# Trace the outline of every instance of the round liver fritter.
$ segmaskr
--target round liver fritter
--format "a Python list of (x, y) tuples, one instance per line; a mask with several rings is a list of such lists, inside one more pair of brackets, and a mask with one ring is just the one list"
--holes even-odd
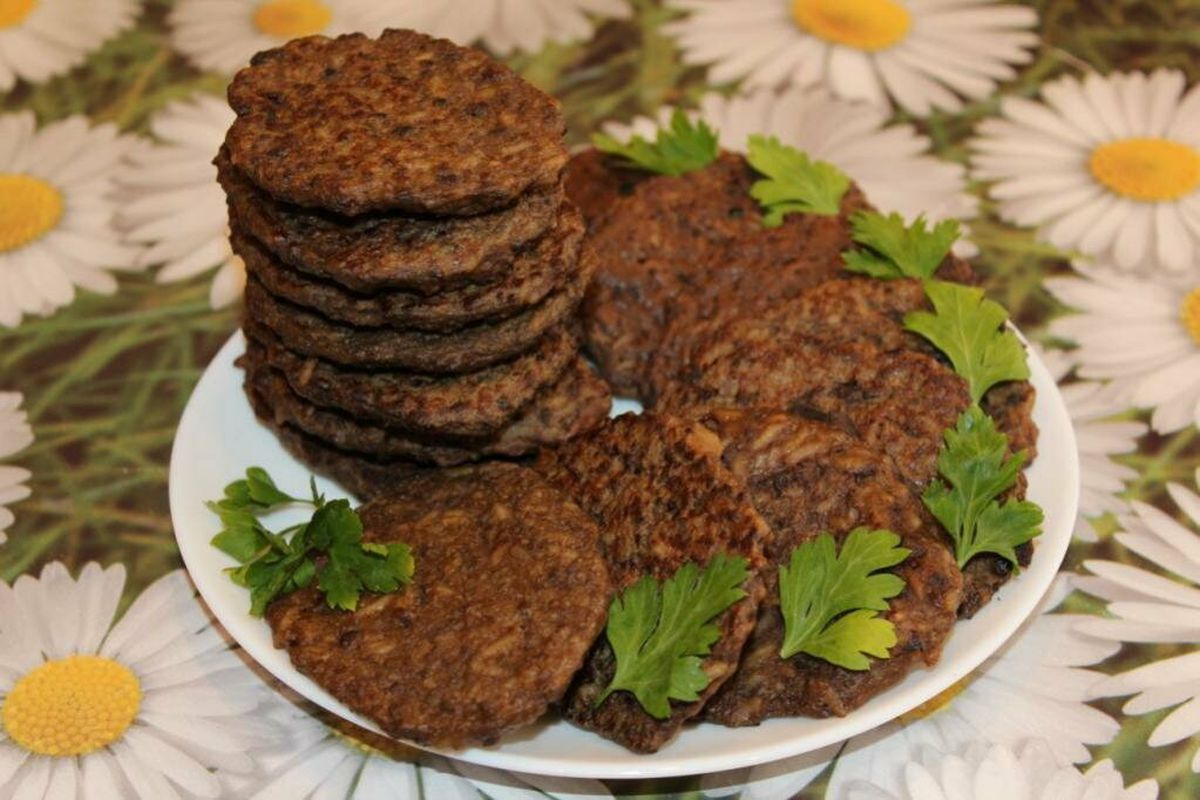
[(544, 446), (555, 446), (600, 424), (608, 415), (612, 400), (607, 386), (582, 359), (576, 359), (555, 383), (544, 388), (510, 425), (491, 436), (472, 439), (420, 436), (375, 425), (339, 411), (312, 405), (295, 393), (283, 373), (257, 362), (262, 350), (254, 348), (245, 362), (247, 392), (260, 417), (267, 417), (276, 425), (290, 425), (334, 447), (378, 460), (409, 460), (441, 466), (453, 466), (479, 460), (486, 456), (514, 457), (528, 454)]
[[(767, 597), (760, 609), (757, 627), (742, 655), (738, 670), (703, 710), (706, 719), (736, 726), (753, 725), (773, 716), (843, 716), (905, 677), (912, 669), (935, 664), (956, 619), (963, 579), (944, 533), (888, 459), (845, 432), (824, 423), (768, 409), (713, 409), (698, 412), (696, 417), (719, 436), (724, 444), (723, 463), (746, 485), (752, 503), (771, 527)], [(852, 671), (802, 653), (785, 660), (779, 657), (784, 631), (774, 568), (789, 561), (794, 548), (827, 532), (839, 542), (859, 526), (893, 531), (911, 555), (892, 571), (907, 582), (903, 592), (889, 601), (889, 610), (882, 615), (893, 623), (897, 638), (888, 659), (871, 659), (870, 670)]]
[(257, 54), (234, 78), (228, 90), (229, 102), (237, 116), (226, 137), (231, 162), (267, 193), (288, 202), (350, 214), (387, 210), (445, 215), (476, 214), (506, 206), (533, 187), (549, 187), (557, 182), (568, 157), (561, 140), (566, 126), (558, 103), (482, 52), (408, 30), (386, 30), (377, 40), (358, 34), (305, 37)]
[(491, 284), (510, 277), (516, 257), (561, 221), (564, 193), (558, 185), (524, 194), (512, 205), (493, 212), (469, 217), (443, 218), (377, 214), (352, 218), (281, 203), (257, 189), (241, 172), (229, 165), (224, 148), (217, 157), (218, 177), (226, 192), (231, 218), (288, 265), (303, 273), (335, 282), (353, 291), (369, 293), (381, 290), (404, 289), (421, 294), (441, 292), (456, 287)]
[(512, 422), (544, 387), (553, 384), (577, 356), (577, 337), (563, 326), (547, 333), (533, 349), (517, 358), (474, 373), (449, 375), (353, 370), (295, 353), (282, 345), (270, 330), (248, 318), (243, 321), (249, 348), (255, 345), (263, 347), (262, 361), (284, 373), (295, 392), (313, 404), (342, 411), (378, 425), (425, 435), (471, 437), (492, 435)]
[(292, 269), (272, 254), (257, 240), (234, 225), (231, 232), (231, 246), (244, 260), (247, 271), (261, 282), (272, 294), (299, 306), (314, 309), (332, 320), (355, 326), (384, 327), (445, 333), (476, 324), (493, 322), (507, 318), (541, 302), (555, 289), (575, 281), (583, 264), (580, 258), (582, 221), (564, 205), (558, 226), (535, 242), (515, 253), (509, 269), (497, 282), (490, 284), (472, 284), (433, 294), (423, 294), (397, 289), (381, 289), (365, 294), (352, 291), (336, 283)]
[(733, 672), (741, 650), (754, 625), (763, 590), (758, 571), (764, 564), (762, 552), (768, 529), (752, 507), (741, 484), (720, 462), (721, 444), (714, 435), (700, 425), (666, 415), (647, 413), (640, 415), (624, 415), (554, 451), (544, 451), (536, 468), (594, 518), (600, 527), (600, 546), (617, 591), (625, 589), (646, 574), (662, 581), (687, 562), (703, 565), (720, 553), (743, 556), (749, 563), (752, 577), (744, 585), (748, 595), (715, 619), (722, 635), (701, 666), (711, 681), (695, 703), (671, 702), (671, 716), (661, 721), (647, 714), (631, 693), (615, 692), (596, 708), (595, 701), (614, 675), (616, 661), (606, 637), (599, 640), (562, 706), (567, 719), (639, 752), (653, 752), (669, 741)]
[(590, 351), (617, 393), (640, 394), (667, 326), (681, 317), (703, 318), (717, 309), (735, 308), (749, 310), (786, 298), (844, 272), (839, 254), (850, 245), (849, 213), (866, 206), (861, 194), (853, 187), (843, 199), (841, 215), (790, 214), (778, 228), (764, 228), (758, 203), (748, 193), (757, 176), (741, 156), (725, 153), (710, 166), (681, 176), (654, 176), (636, 184), (629, 195), (618, 198), (594, 224), (588, 242), (598, 256), (597, 276), (584, 303), (585, 332)]
[(401, 369), (429, 373), (452, 374), (476, 371), (528, 351), (549, 330), (560, 325), (575, 312), (592, 272), (587, 258), (568, 285), (554, 292), (537, 305), (515, 316), (492, 323), (484, 323), (445, 333), (352, 326), (334, 322), (320, 314), (275, 297), (251, 274), (245, 292), (245, 315), (269, 328), (294, 350), (351, 367)]
[(359, 510), (367, 543), (405, 542), (412, 549), (416, 571), (411, 584), (396, 593), (363, 595), (355, 612), (331, 610), (316, 587), (302, 590), (275, 601), (266, 611), (276, 646), (286, 649), (297, 668), (354, 710), (376, 721), (387, 733), (422, 744), (452, 748), (496, 742), (506, 731), (534, 722), (563, 694), (605, 621), (612, 586), (596, 546), (597, 526), (572, 502), (529, 469), (509, 464), (488, 465), (425, 473), (400, 482)]

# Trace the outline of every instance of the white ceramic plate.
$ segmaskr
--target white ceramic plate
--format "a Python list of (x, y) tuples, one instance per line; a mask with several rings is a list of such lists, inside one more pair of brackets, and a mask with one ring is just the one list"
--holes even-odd
[[(1070, 419), (1053, 379), (1034, 353), (1030, 354), (1032, 381), (1038, 392), (1034, 418), (1040, 429), (1039, 456), (1029, 473), (1028, 496), (1045, 510), (1045, 526), (1031, 566), (1004, 587), (973, 620), (958, 623), (936, 668), (912, 672), (907, 679), (842, 719), (773, 719), (757, 727), (731, 729), (705, 723), (686, 728), (673, 742), (654, 755), (637, 755), (592, 733), (558, 720), (521, 730), (493, 747), (444, 752), (453, 758), (507, 770), (558, 776), (605, 778), (644, 778), (707, 773), (767, 762), (811, 751), (876, 727), (921, 704), (951, 686), (997, 650), (1034, 609), (1054, 578), (1069, 543), (1077, 509), (1079, 487), (1077, 450)], [(239, 333), (227, 342), (200, 380), (181, 420), (170, 463), (170, 506), (179, 549), (200, 592), (222, 624), (253, 658), (290, 687), (319, 705), (366, 728), (378, 731), (378, 726), (351, 711), (293, 668), (286, 653), (273, 647), (267, 623), (248, 614), (249, 593), (232, 583), (222, 570), (235, 562), (209, 544), (220, 523), (203, 502), (221, 497), (224, 486), (255, 464), (267, 468), (284, 489), (299, 494), (307, 484), (309, 472), (283, 449), (269, 430), (257, 422), (242, 392), (242, 375), (233, 362), (243, 352), (244, 341)], [(346, 493), (330, 482), (317, 481), (329, 497)], [(636, 404), (619, 402), (613, 413), (638, 409)]]

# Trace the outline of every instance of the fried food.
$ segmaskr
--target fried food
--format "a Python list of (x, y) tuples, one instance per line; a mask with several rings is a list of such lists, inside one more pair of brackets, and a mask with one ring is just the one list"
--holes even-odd
[(235, 225), (231, 233), (232, 248), (243, 258), (247, 270), (273, 295), (301, 307), (317, 310), (328, 319), (350, 325), (448, 333), (476, 324), (490, 323), (509, 318), (543, 301), (554, 289), (581, 281), (584, 262), (580, 257), (582, 221), (564, 206), (559, 225), (536, 242), (516, 253), (508, 271), (496, 283), (468, 285), (428, 295), (397, 289), (380, 289), (365, 294), (349, 290), (334, 282), (304, 274), (288, 266)]
[(839, 254), (850, 246), (849, 213), (865, 206), (861, 193), (852, 188), (844, 197), (840, 216), (791, 214), (779, 228), (764, 228), (759, 207), (748, 191), (757, 177), (742, 156), (725, 153), (709, 166), (682, 176), (653, 176), (636, 184), (629, 195), (617, 199), (593, 227), (588, 241), (598, 257), (597, 275), (583, 306), (587, 347), (616, 392), (642, 396), (653, 355), (660, 347), (666, 328), (678, 319), (703, 319), (716, 310), (735, 308), (745, 312), (791, 297), (844, 271)]
[[(249, 233), (282, 262), (309, 276), (330, 281), (357, 293), (404, 290), (421, 295), (492, 284), (509, 279), (518, 268), (517, 257), (564, 222), (563, 217), (570, 214), (560, 185), (523, 194), (511, 206), (471, 217), (428, 217), (376, 214), (351, 218), (278, 202), (260, 190), (230, 164), (224, 148), (216, 160), (219, 180), (225, 190), (233, 223)], [(532, 265), (519, 265), (527, 273)]]
[(669, 741), (733, 672), (742, 648), (753, 627), (764, 586), (756, 573), (764, 565), (762, 551), (770, 532), (746, 497), (745, 490), (720, 462), (721, 442), (703, 426), (666, 415), (647, 413), (640, 415), (624, 415), (554, 451), (544, 451), (535, 467), (597, 521), (600, 528), (599, 545), (618, 593), (646, 574), (663, 581), (688, 561), (703, 565), (720, 553), (746, 557), (753, 575), (745, 586), (748, 595), (720, 615), (715, 622), (723, 634), (701, 666), (711, 681), (695, 703), (672, 701), (670, 717), (659, 721), (646, 712), (630, 692), (615, 692), (597, 707), (595, 701), (615, 674), (615, 656), (607, 638), (600, 638), (562, 705), (566, 719), (642, 753), (654, 752)]
[(252, 274), (247, 282), (245, 294), (245, 312), (257, 324), (268, 327), (295, 350), (351, 367), (400, 369), (430, 373), (450, 374), (476, 371), (518, 355), (528, 350), (550, 329), (562, 325), (577, 307), (592, 273), (592, 261), (586, 260), (572, 281), (526, 311), (495, 323), (483, 323), (447, 333), (350, 326), (333, 322), (320, 314), (274, 297)]
[(294, 392), (283, 373), (259, 363), (251, 356), (245, 363), (248, 394), (259, 416), (275, 427), (289, 425), (335, 448), (378, 460), (405, 460), (441, 466), (454, 466), (490, 456), (514, 457), (528, 454), (544, 446), (554, 446), (599, 425), (607, 416), (611, 405), (611, 397), (607, 386), (582, 359), (576, 359), (555, 383), (543, 389), (510, 425), (491, 436), (479, 438), (461, 438), (420, 436), (375, 425), (339, 411), (312, 405)]
[(543, 388), (554, 383), (577, 356), (577, 337), (564, 326), (548, 332), (532, 350), (514, 359), (477, 372), (460, 375), (434, 375), (415, 373), (353, 370), (293, 352), (282, 344), (269, 329), (248, 318), (242, 323), (248, 338), (248, 351), (260, 346), (261, 354), (252, 357), (282, 372), (297, 395), (318, 406), (336, 409), (381, 426), (423, 435), (472, 437), (492, 435), (512, 422)]
[[(767, 409), (714, 408), (696, 412), (696, 417), (719, 436), (724, 446), (722, 461), (745, 484), (751, 501), (773, 531), (765, 550), (771, 569), (766, 572), (769, 589), (755, 629), (735, 673), (703, 710), (705, 719), (735, 726), (752, 725), (776, 716), (843, 716), (899, 681), (913, 669), (935, 664), (955, 621), (962, 589), (962, 576), (939, 525), (932, 518), (889, 460), (842, 430), (821, 422)], [(893, 571), (907, 582), (903, 593), (891, 599), (885, 617), (894, 623), (897, 640), (887, 660), (872, 659), (870, 670), (852, 671), (802, 653), (785, 660), (779, 656), (784, 633), (774, 568), (787, 563), (794, 548), (828, 531), (838, 542), (857, 527), (891, 530), (912, 553)]]
[(386, 30), (377, 40), (358, 34), (304, 37), (253, 56), (249, 67), (237, 73), (228, 90), (229, 102), (237, 116), (226, 137), (230, 161), (262, 189), (280, 200), (351, 215), (386, 209), (416, 214), (471, 215), (505, 207), (531, 189), (555, 185), (568, 158), (561, 141), (566, 127), (559, 103), (483, 53), (409, 30)]
[(536, 721), (564, 692), (603, 624), (612, 586), (596, 546), (597, 526), (576, 505), (529, 469), (507, 463), (420, 474), (399, 482), (359, 510), (367, 543), (405, 542), (412, 550), (416, 566), (413, 582), (396, 593), (363, 596), (356, 611), (330, 610), (317, 587), (305, 588), (273, 602), (267, 612), (276, 646), (286, 649), (295, 666), (351, 708), (378, 722), (387, 733), (427, 745), (450, 747), (493, 743), (507, 731)]

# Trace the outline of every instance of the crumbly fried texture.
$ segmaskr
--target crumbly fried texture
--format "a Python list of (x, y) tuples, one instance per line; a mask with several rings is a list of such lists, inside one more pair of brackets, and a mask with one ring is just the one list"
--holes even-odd
[(397, 369), (443, 374), (474, 372), (523, 353), (548, 331), (571, 317), (578, 306), (592, 273), (593, 260), (585, 260), (570, 282), (533, 307), (517, 315), (492, 323), (483, 323), (447, 333), (351, 326), (334, 322), (320, 314), (275, 297), (251, 274), (245, 292), (245, 315), (273, 331), (294, 350), (351, 367)]
[(285, 347), (269, 329), (246, 317), (242, 323), (248, 339), (248, 352), (261, 347), (261, 354), (252, 357), (282, 372), (295, 392), (314, 405), (336, 409), (378, 425), (422, 435), (476, 437), (491, 436), (510, 424), (544, 387), (553, 384), (577, 356), (577, 338), (573, 332), (562, 327), (549, 331), (530, 351), (513, 360), (473, 373), (452, 376), (386, 371), (367, 371), (347, 369), (317, 358), (305, 357)]
[(245, 359), (247, 392), (258, 416), (270, 421), (273, 428), (288, 424), (338, 449), (375, 459), (406, 460), (443, 466), (454, 466), (492, 456), (516, 457), (531, 453), (544, 446), (554, 446), (596, 427), (607, 417), (611, 404), (611, 396), (607, 386), (582, 359), (576, 359), (554, 384), (543, 389), (510, 425), (492, 436), (474, 439), (419, 436), (378, 426), (336, 410), (317, 407), (295, 394), (283, 373), (259, 363), (252, 357)]
[(395, 483), (431, 469), (404, 459), (382, 460), (339, 449), (307, 434), (286, 422), (279, 422), (260, 405), (251, 394), (251, 404), (259, 420), (270, 428), (283, 446), (292, 456), (318, 474), (324, 475), (337, 483), (360, 500), (368, 500), (388, 492)]
[(216, 160), (219, 180), (226, 193), (231, 218), (293, 269), (361, 293), (400, 289), (427, 294), (454, 288), (485, 285), (508, 279), (518, 265), (519, 255), (562, 222), (564, 193), (560, 185), (525, 193), (514, 204), (494, 212), (468, 217), (439, 218), (378, 214), (352, 218), (281, 203), (256, 188), (240, 171), (232, 167), (223, 147)]
[(228, 99), (237, 116), (226, 137), (230, 161), (266, 192), (285, 201), (351, 215), (388, 209), (414, 213), (472, 215), (507, 206), (532, 187), (549, 187), (557, 182), (568, 157), (561, 140), (566, 126), (558, 103), (482, 52), (408, 30), (386, 30), (377, 40), (355, 33), (331, 39), (320, 36), (301, 38), (252, 57), (250, 66), (238, 72), (228, 90)]
[(735, 308), (745, 312), (790, 297), (843, 271), (839, 254), (851, 244), (847, 215), (867, 205), (858, 189), (847, 191), (839, 217), (792, 213), (779, 228), (764, 228), (758, 203), (748, 193), (757, 176), (741, 156), (725, 153), (709, 166), (682, 176), (653, 176), (637, 183), (628, 196), (618, 198), (594, 224), (588, 241), (599, 259), (597, 275), (584, 304), (585, 331), (589, 349), (616, 392), (642, 396), (653, 354), (659, 349), (666, 327), (679, 318), (703, 319), (716, 310)]
[(274, 602), (267, 611), (276, 646), (286, 649), (297, 668), (354, 710), (378, 722), (387, 733), (423, 744), (454, 748), (496, 742), (506, 731), (534, 722), (562, 695), (602, 626), (612, 589), (596, 544), (597, 526), (572, 502), (529, 469), (508, 463), (421, 474), (403, 481), (359, 510), (368, 543), (406, 542), (412, 549), (416, 566), (413, 582), (396, 593), (364, 596), (355, 612), (330, 610), (316, 587), (302, 590)]
[(921, 487), (933, 477), (944, 431), (953, 426), (958, 415), (971, 402), (964, 380), (931, 356), (913, 351), (884, 350), (867, 342), (830, 343), (817, 336), (779, 336), (770, 326), (743, 326), (739, 335), (705, 351), (705, 357), (691, 365), (688, 382), (678, 381), (665, 386), (658, 396), (657, 407), (675, 409), (714, 405), (767, 407), (785, 411), (816, 412), (857, 433), (869, 446), (892, 457), (904, 478)]
[[(766, 552), (769, 561), (767, 598), (760, 609), (758, 622), (737, 670), (703, 710), (705, 719), (735, 726), (754, 725), (775, 716), (843, 716), (899, 681), (913, 669), (935, 664), (954, 623), (962, 589), (962, 577), (939, 525), (931, 518), (890, 461), (854, 437), (828, 424), (768, 409), (713, 408), (696, 412), (696, 417), (719, 436), (724, 445), (723, 462), (746, 485), (753, 504), (773, 530)], [(912, 553), (894, 572), (906, 581), (906, 589), (892, 600), (885, 616), (894, 623), (897, 641), (888, 660), (873, 659), (869, 671), (851, 671), (803, 654), (784, 660), (779, 655), (784, 633), (774, 568), (787, 563), (794, 548), (828, 531), (839, 541), (858, 526), (891, 530)]]
[(563, 703), (563, 713), (569, 720), (639, 752), (652, 753), (669, 741), (733, 672), (742, 648), (752, 629), (764, 588), (757, 572), (764, 565), (762, 549), (770, 532), (747, 498), (744, 488), (720, 462), (721, 442), (701, 425), (665, 415), (647, 412), (641, 415), (624, 415), (554, 451), (544, 451), (536, 465), (549, 481), (577, 502), (600, 525), (600, 546), (618, 593), (646, 575), (665, 580), (687, 561), (705, 564), (720, 552), (747, 557), (753, 574), (746, 586), (747, 596), (716, 619), (722, 635), (701, 667), (711, 680), (698, 702), (671, 702), (671, 716), (660, 721), (647, 714), (630, 692), (616, 692), (597, 708), (594, 702), (615, 674), (615, 657), (606, 637), (599, 640)]
[(272, 294), (296, 305), (315, 310), (332, 320), (351, 325), (446, 333), (483, 323), (493, 323), (513, 316), (541, 302), (555, 289), (579, 281), (584, 263), (580, 258), (582, 223), (577, 213), (564, 205), (557, 227), (534, 243), (516, 253), (510, 269), (498, 282), (489, 285), (475, 284), (428, 295), (402, 290), (389, 289), (363, 294), (351, 291), (333, 282), (310, 276), (291, 268), (275, 257), (252, 236), (232, 225), (231, 246), (244, 260), (247, 270)]

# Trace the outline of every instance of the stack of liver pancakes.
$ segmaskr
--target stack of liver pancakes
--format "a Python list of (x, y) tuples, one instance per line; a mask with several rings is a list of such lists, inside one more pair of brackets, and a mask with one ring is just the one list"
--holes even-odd
[(564, 121), (558, 103), (482, 53), (409, 31), (386, 31), (378, 40), (359, 35), (305, 38), (257, 55), (229, 86), (229, 102), (238, 115), (215, 162), (228, 199), (232, 244), (248, 268), (244, 316), (246, 388), (256, 412), (297, 456), (363, 496), (419, 465), (450, 466), (494, 456), (519, 456), (568, 439), (604, 420), (610, 405), (609, 390), (580, 357), (574, 315), (595, 266), (582, 247), (584, 230), (579, 213), (564, 197)]

